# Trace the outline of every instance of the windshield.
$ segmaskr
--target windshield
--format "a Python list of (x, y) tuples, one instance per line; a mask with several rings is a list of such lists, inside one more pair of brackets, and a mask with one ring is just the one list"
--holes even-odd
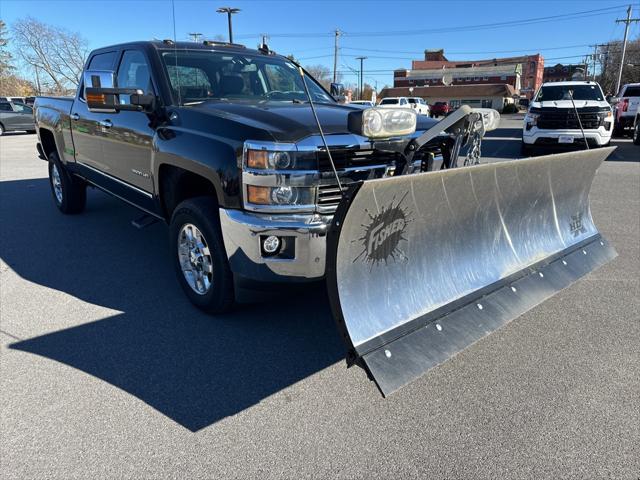
[(604, 97), (600, 88), (596, 83), (591, 85), (565, 85), (543, 86), (538, 93), (535, 101), (539, 102), (546, 101), (570, 100), (571, 99), (569, 91), (573, 91), (573, 100), (588, 100), (603, 101)]
[(384, 99), (379, 103), (382, 104), (396, 104), (398, 103), (398, 99), (386, 98), (388, 99)]
[[(198, 50), (163, 51), (162, 59), (168, 75), (174, 97), (181, 104), (192, 104), (214, 99), (242, 99), (254, 101), (307, 101), (301, 77), (295, 65), (278, 57), (241, 54)], [(319, 86), (311, 77), (306, 75), (306, 83), (313, 100), (322, 103), (335, 103), (334, 99)]]

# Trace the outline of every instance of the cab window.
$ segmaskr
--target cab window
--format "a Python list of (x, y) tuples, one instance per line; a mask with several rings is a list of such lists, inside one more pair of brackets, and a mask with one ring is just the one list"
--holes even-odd
[(146, 94), (153, 94), (153, 87), (151, 81), (150, 69), (143, 53), (139, 50), (126, 50), (123, 55), (118, 71), (117, 78), (117, 88), (123, 88), (140, 89)]

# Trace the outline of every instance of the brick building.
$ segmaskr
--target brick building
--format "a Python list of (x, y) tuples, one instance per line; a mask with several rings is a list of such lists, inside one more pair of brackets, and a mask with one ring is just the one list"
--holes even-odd
[(492, 108), (501, 111), (508, 104), (514, 103), (514, 96), (516, 92), (512, 86), (507, 84), (475, 84), (477, 85), (427, 86), (417, 86), (410, 90), (410, 87), (400, 87), (386, 88), (381, 91), (379, 98), (409, 96), (414, 96), (423, 98), (427, 103), (432, 104), (436, 102), (447, 102), (452, 108), (457, 108), (464, 104), (473, 107)]
[(584, 80), (585, 64), (575, 65), (571, 65), (555, 64), (557, 65), (546, 67), (544, 68), (543, 79), (544, 82), (554, 82), (576, 80)]
[(450, 61), (446, 57), (443, 50), (425, 50), (425, 60), (413, 60), (411, 70), (395, 70), (394, 75), (394, 87), (409, 87), (445, 85), (496, 84), (500, 83), (510, 85), (518, 93), (525, 97), (530, 98), (543, 81), (544, 61), (543, 57), (539, 54), (524, 56), (475, 60)]

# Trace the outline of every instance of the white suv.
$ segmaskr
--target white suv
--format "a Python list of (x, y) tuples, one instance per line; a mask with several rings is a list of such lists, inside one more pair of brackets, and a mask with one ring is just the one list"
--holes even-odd
[(640, 104), (640, 83), (624, 84), (617, 96), (615, 110), (616, 114), (614, 135), (623, 135), (626, 128), (634, 128), (634, 120), (639, 110)]
[[(606, 100), (599, 83), (589, 81), (572, 81), (570, 82), (551, 82), (542, 84), (535, 96), (524, 119), (522, 142), (522, 151), (524, 155), (530, 154), (534, 148), (551, 147), (571, 147), (577, 145), (584, 145), (585, 140), (580, 125), (584, 131), (584, 136), (590, 147), (608, 145), (611, 139), (613, 128), (613, 115), (611, 107)], [(574, 111), (578, 111), (580, 122)]]
[(378, 106), (384, 108), (412, 108), (418, 114), (429, 115), (430, 111), (428, 104), (420, 97), (388, 97), (381, 100)]

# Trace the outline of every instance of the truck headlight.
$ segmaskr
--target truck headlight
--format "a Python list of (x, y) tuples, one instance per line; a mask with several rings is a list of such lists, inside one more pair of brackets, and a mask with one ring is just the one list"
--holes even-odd
[(363, 110), (349, 113), (348, 125), (351, 132), (371, 138), (386, 138), (411, 134), (416, 131), (417, 115), (412, 109), (392, 109), (371, 108)]
[[(250, 169), (261, 170), (290, 170), (294, 169), (303, 170), (312, 170), (317, 168), (317, 159), (314, 153), (306, 152), (299, 152), (292, 148), (290, 144), (282, 145), (282, 150), (273, 150), (250, 148), (246, 148), (244, 152), (244, 166)], [(279, 147), (275, 143), (274, 147)]]
[(529, 112), (530, 113), (527, 113), (524, 119), (526, 130), (530, 130), (531, 128), (537, 124), (537, 121), (540, 116), (541, 115), (537, 113), (533, 113)]

